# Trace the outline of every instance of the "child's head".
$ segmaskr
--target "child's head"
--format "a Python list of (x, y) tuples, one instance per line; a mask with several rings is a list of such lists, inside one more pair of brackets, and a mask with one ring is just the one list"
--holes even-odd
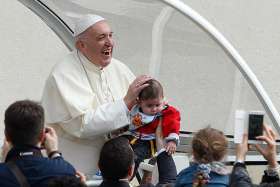
[(134, 153), (127, 139), (123, 137), (119, 137), (111, 139), (104, 144), (100, 152), (99, 161), (98, 163), (104, 180), (117, 180), (122, 179), (129, 178), (132, 176), (134, 168)]
[(153, 79), (150, 80), (145, 83), (149, 84), (149, 86), (145, 87), (139, 94), (138, 99), (138, 103), (143, 113), (150, 115), (153, 115), (161, 111), (162, 110), (163, 100), (163, 89), (161, 85), (157, 80)]
[(213, 161), (220, 161), (223, 159), (227, 152), (228, 141), (227, 140), (223, 133), (221, 131), (208, 127), (207, 128), (201, 129), (194, 137), (192, 141), (192, 145), (193, 155), (195, 160), (200, 163), (209, 163)]

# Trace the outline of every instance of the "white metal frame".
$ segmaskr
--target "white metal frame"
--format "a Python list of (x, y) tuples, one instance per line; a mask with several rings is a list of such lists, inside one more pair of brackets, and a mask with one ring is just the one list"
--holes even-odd
[(216, 28), (200, 15), (195, 11), (180, 0), (160, 0), (163, 2), (171, 6), (179, 11), (191, 20), (197, 25), (205, 31), (225, 52), (232, 60), (232, 61), (236, 66), (248, 82), (251, 87), (254, 91), (264, 108), (266, 112), (269, 116), (273, 124), (280, 134), (280, 118), (279, 114), (268, 95), (259, 81), (256, 76), (244, 60), (237, 51), (230, 43)]
[(17, 0), (20, 2), (25, 6), (28, 8), (44, 21), (55, 33), (61, 40), (66, 46), (70, 51), (74, 49), (74, 43), (73, 32), (69, 26), (53, 11), (47, 6), (44, 3), (39, 0)]
[[(223, 35), (211, 24), (194, 10), (180, 0), (159, 0), (161, 1), (177, 10), (187, 17), (206, 32), (223, 50), (231, 59), (232, 61), (242, 74), (249, 84), (254, 91), (264, 108), (278, 132), (280, 134), (280, 116), (268, 95), (254, 73), (252, 71), (245, 61), (240, 55), (237, 51)], [(63, 20), (62, 20), (51, 10), (43, 3), (39, 0), (18, 0), (36, 14), (52, 29), (68, 48), (70, 50), (74, 50), (74, 42), (73, 35), (71, 30)]]

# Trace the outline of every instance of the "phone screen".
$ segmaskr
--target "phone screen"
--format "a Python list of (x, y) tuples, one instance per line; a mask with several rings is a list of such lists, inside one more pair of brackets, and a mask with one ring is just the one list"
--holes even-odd
[(264, 115), (260, 114), (249, 114), (249, 121), (248, 138), (250, 140), (256, 140), (256, 137), (259, 136), (263, 135), (263, 119)]

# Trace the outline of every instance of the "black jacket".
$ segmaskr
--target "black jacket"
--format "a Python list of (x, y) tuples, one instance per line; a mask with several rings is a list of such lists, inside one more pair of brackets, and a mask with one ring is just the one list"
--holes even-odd
[[(11, 149), (8, 154), (5, 162), (12, 160), (16, 160), (16, 164), (26, 178), (31, 187), (48, 187), (48, 181), (53, 178), (63, 176), (75, 176), (75, 170), (72, 165), (65, 161), (62, 157), (58, 157), (53, 159), (46, 158), (38, 154), (36, 157), (35, 155), (17, 156), (21, 153), (27, 153), (40, 152), (40, 149), (32, 146), (25, 146), (23, 147), (19, 147)], [(14, 175), (7, 166), (6, 163), (0, 163), (0, 187), (20, 187), (18, 182)]]
[(256, 185), (252, 184), (252, 182), (250, 178), (247, 170), (245, 164), (241, 163), (236, 163), (233, 168), (232, 175), (231, 173), (230, 180), (230, 187), (280, 187), (280, 185), (279, 176), (269, 176), (265, 173), (263, 176), (262, 181), (260, 185)]

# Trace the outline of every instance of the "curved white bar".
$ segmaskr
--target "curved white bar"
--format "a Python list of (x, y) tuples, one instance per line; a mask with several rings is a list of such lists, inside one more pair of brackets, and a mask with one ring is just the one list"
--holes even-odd
[(72, 35), (72, 32), (70, 28), (65, 22), (61, 19), (50, 9), (43, 3), (39, 0), (17, 0), (20, 2), (25, 6), (28, 8), (44, 21), (56, 34), (66, 46), (69, 50), (73, 50), (74, 48), (74, 39)]
[(273, 123), (279, 134), (280, 132), (280, 116), (266, 92), (254, 73), (252, 71), (243, 58), (239, 54), (236, 50), (222, 34), (211, 24), (205, 19), (192, 9), (180, 0), (160, 0), (163, 2), (173, 7), (189, 18), (191, 20), (197, 25), (209, 34), (219, 45), (232, 60), (233, 63), (235, 64), (256, 94), (263, 106)]
[(154, 22), (154, 24), (152, 30), (152, 47), (151, 58), (149, 66), (149, 72), (153, 77), (158, 78), (159, 76), (159, 72), (161, 63), (162, 49), (162, 42), (163, 32), (166, 25), (168, 21), (171, 16), (174, 9), (168, 6), (162, 9), (159, 15)]
[[(196, 12), (180, 0), (160, 0), (168, 5), (173, 7), (191, 20), (210, 35), (232, 60), (233, 64), (234, 63), (245, 78), (256, 94), (273, 123), (279, 134), (280, 132), (280, 118), (279, 114), (262, 86), (255, 75), (244, 60), (235, 49), (216, 28)], [(17, 0), (30, 9), (40, 17), (57, 35), (64, 43), (68, 47), (69, 51), (73, 49), (74, 45), (72, 33), (70, 29), (58, 16), (47, 7), (39, 0)]]

